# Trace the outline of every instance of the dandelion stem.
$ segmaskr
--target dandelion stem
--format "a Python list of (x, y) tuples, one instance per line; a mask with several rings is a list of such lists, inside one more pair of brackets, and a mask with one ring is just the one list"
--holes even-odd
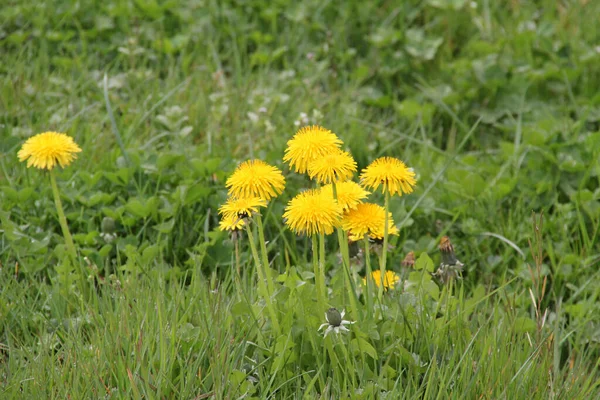
[(367, 309), (369, 313), (372, 311), (372, 301), (373, 285), (373, 281), (372, 270), (370, 260), (370, 248), (368, 236), (366, 234), (363, 240), (364, 244), (365, 259), (366, 269), (366, 286), (367, 290), (366, 293)]
[(65, 245), (71, 262), (78, 271), (79, 275), (80, 288), (85, 298), (87, 298), (87, 288), (85, 272), (82, 265), (78, 261), (77, 253), (73, 241), (68, 225), (60, 197), (59, 189), (58, 188), (55, 175), (53, 170), (49, 170), (51, 184), (55, 205), (57, 212), (59, 221), (65, 242)]
[(378, 298), (380, 302), (382, 301), (384, 289), (384, 283), (386, 268), (388, 242), (389, 222), (388, 214), (389, 212), (389, 203), (390, 195), (388, 190), (386, 190), (384, 195), (385, 199), (385, 203), (384, 206), (385, 210), (384, 227), (384, 231), (383, 246), (380, 259), (380, 271), (381, 275), (380, 278), (381, 280), (378, 292)]
[(315, 284), (317, 295), (317, 300), (319, 309), (322, 313), (326, 311), (326, 306), (324, 296), (324, 274), (322, 279), (319, 257), (317, 238), (316, 234), (311, 237), (312, 241), (313, 263), (313, 267), (315, 278)]
[(235, 256), (236, 272), (239, 279), (240, 276), (240, 262), (239, 243), (239, 238), (236, 238), (234, 241), (235, 252)]
[(269, 296), (273, 295), (275, 291), (274, 286), (270, 272), (270, 268), (269, 264), (267, 251), (263, 225), (262, 218), (260, 214), (256, 214), (255, 219), (257, 223), (261, 253), (264, 269), (265, 276), (268, 288)]
[(268, 289), (265, 283), (265, 273), (263, 270), (256, 246), (253, 233), (250, 224), (246, 224), (246, 229), (252, 254), (254, 259), (257, 271), (258, 276), (258, 280), (259, 292), (265, 301), (269, 313), (271, 317), (272, 323), (278, 335), (280, 332), (280, 328), (278, 319), (270, 297), (268, 291)]
[(72, 261), (74, 265), (77, 265), (77, 255), (72, 238), (67, 222), (61, 200), (54, 172), (51, 170), (49, 171), (51, 183), (55, 204), (57, 210), (59, 222), (61, 227), (65, 242), (67, 250)]
[[(349, 251), (348, 246), (348, 242), (341, 227), (337, 227), (338, 240), (342, 257), (342, 262), (345, 272), (345, 278), (351, 310), (353, 315), (358, 319), (359, 313), (359, 309), (357, 304), (357, 300), (355, 288), (356, 277), (351, 274)], [(336, 183), (332, 182), (332, 188), (334, 197), (337, 201), (337, 192)]]

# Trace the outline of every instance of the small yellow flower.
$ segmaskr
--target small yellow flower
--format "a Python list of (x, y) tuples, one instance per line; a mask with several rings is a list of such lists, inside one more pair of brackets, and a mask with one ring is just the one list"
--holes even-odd
[(226, 182), (230, 195), (240, 198), (249, 197), (259, 197), (267, 201), (281, 194), (285, 186), (285, 179), (281, 171), (277, 168), (268, 164), (261, 160), (250, 160), (240, 164)]
[(77, 145), (71, 137), (63, 133), (53, 132), (44, 132), (31, 137), (25, 142), (18, 153), (18, 157), (21, 162), (27, 160), (27, 167), (35, 166), (35, 168), (52, 170), (57, 164), (63, 167), (70, 165), (73, 160), (77, 158), (75, 153), (82, 152), (81, 148)]
[(352, 178), (354, 172), (356, 172), (357, 166), (355, 161), (351, 155), (347, 152), (338, 149), (313, 160), (308, 163), (308, 174), (311, 179), (315, 179), (320, 183), (326, 183), (342, 181)]
[(291, 165), (297, 173), (306, 173), (309, 162), (339, 149), (343, 142), (331, 131), (319, 126), (302, 127), (287, 143), (287, 147), (284, 154), (283, 161)]
[[(337, 182), (336, 184), (337, 200), (343, 211), (346, 212), (357, 207), (363, 200), (367, 198), (370, 193), (358, 184), (352, 181), (348, 181), (344, 182)], [(332, 198), (333, 196), (333, 184), (322, 186), (322, 191)]]
[(305, 234), (309, 236), (319, 233), (331, 234), (335, 227), (339, 225), (341, 214), (341, 208), (337, 202), (330, 196), (328, 196), (318, 189), (313, 189), (302, 192), (292, 199), (288, 204), (283, 215), (286, 225), (297, 234)]
[(241, 218), (251, 218), (253, 213), (258, 213), (258, 208), (266, 206), (266, 201), (258, 197), (239, 198), (231, 197), (219, 208), (219, 215), (220, 213), (225, 221), (232, 217)]
[[(349, 233), (349, 240), (356, 241), (362, 239), (368, 234), (371, 239), (379, 240), (383, 239), (385, 226), (385, 209), (377, 204), (367, 203), (358, 204), (355, 209), (349, 211), (342, 217), (342, 228)], [(388, 212), (388, 235), (398, 235), (398, 230), (394, 223), (391, 213)]]
[(219, 223), (219, 229), (222, 231), (226, 230), (233, 232), (238, 231), (244, 229), (245, 225), (245, 219), (241, 218), (236, 215), (231, 215), (227, 217), (224, 216)]
[[(383, 284), (385, 289), (393, 289), (400, 280), (400, 276), (396, 273), (392, 271), (387, 270), (384, 275)], [(381, 270), (377, 270), (372, 272), (372, 278), (377, 287), (380, 287), (382, 282), (381, 277)], [(363, 278), (363, 284), (367, 285), (366, 278)]]
[(366, 168), (362, 170), (360, 178), (361, 184), (367, 188), (375, 190), (381, 185), (383, 193), (389, 192), (390, 196), (396, 193), (400, 195), (412, 193), (414, 187), (416, 183), (415, 174), (412, 168), (408, 168), (402, 161), (391, 157), (383, 157), (375, 160)]

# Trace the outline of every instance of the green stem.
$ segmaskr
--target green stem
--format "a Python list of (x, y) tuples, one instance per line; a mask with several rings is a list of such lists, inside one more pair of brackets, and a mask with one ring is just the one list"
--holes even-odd
[(272, 296), (275, 292), (273, 281), (271, 276), (266, 245), (262, 220), (261, 214), (256, 214), (255, 219), (257, 223), (261, 253), (267, 285), (269, 293), (269, 296)]
[(59, 221), (63, 234), (68, 254), (69, 254), (74, 265), (78, 265), (77, 259), (77, 255), (72, 238), (67, 222), (61, 200), (54, 173), (51, 169), (49, 172), (54, 199)]
[(266, 303), (268, 311), (271, 317), (272, 323), (275, 329), (278, 336), (280, 332), (280, 328), (278, 319), (270, 297), (268, 291), (268, 289), (265, 283), (265, 274), (263, 270), (256, 246), (254, 238), (250, 224), (246, 224), (246, 230), (248, 235), (251, 252), (253, 256), (257, 270), (258, 278), (259, 293), (262, 296)]
[(324, 297), (324, 293), (323, 282), (321, 279), (321, 275), (319, 259), (318, 253), (317, 234), (313, 234), (311, 239), (312, 239), (313, 264), (313, 268), (315, 277), (315, 284), (317, 295), (317, 299), (319, 310), (323, 314), (326, 310), (326, 306)]
[(79, 277), (80, 289), (85, 299), (88, 299), (87, 277), (82, 265), (78, 261), (77, 253), (73, 241), (68, 225), (62, 204), (60, 197), (60, 195), (53, 170), (49, 170), (49, 172), (52, 190), (59, 221), (65, 242), (66, 247), (70, 260), (79, 273)]
[(385, 196), (385, 204), (384, 206), (385, 210), (384, 229), (384, 233), (383, 246), (380, 259), (380, 266), (381, 280), (378, 293), (378, 298), (380, 302), (382, 301), (384, 289), (384, 284), (386, 268), (387, 254), (388, 242), (389, 220), (388, 216), (389, 210), (389, 200), (390, 196), (388, 191), (386, 189)]
[(335, 377), (337, 381), (341, 383), (341, 378), (339, 375), (342, 366), (334, 350), (332, 342), (333, 338), (333, 334), (324, 339), (324, 342), (326, 349), (329, 354), (330, 362), (330, 367), (329, 365), (330, 370), (334, 371)]
[(235, 252), (235, 256), (236, 272), (239, 279), (241, 277), (240, 270), (240, 261), (239, 242), (239, 238), (236, 238), (234, 241)]
[(325, 236), (321, 233), (319, 236), (319, 264), (320, 280), (322, 287), (322, 293), (325, 299), (327, 299), (327, 292), (325, 282)]
[[(358, 319), (359, 315), (358, 300), (356, 296), (355, 285), (358, 280), (354, 271), (351, 272), (348, 242), (344, 233), (341, 227), (337, 227), (338, 240), (342, 257), (342, 262), (345, 272), (345, 286), (347, 287), (351, 310), (354, 317)], [(337, 189), (334, 181), (332, 184), (334, 199), (337, 199)]]
[(365, 235), (363, 240), (364, 244), (365, 259), (366, 267), (366, 295), (367, 309), (368, 313), (372, 313), (372, 303), (373, 283), (372, 270), (370, 260), (370, 249), (368, 235)]
[(235, 255), (235, 273), (234, 278), (237, 294), (238, 292), (238, 300), (241, 301), (243, 297), (242, 294), (242, 283), (240, 271), (240, 263), (239, 244), (239, 240), (237, 237), (234, 241)]

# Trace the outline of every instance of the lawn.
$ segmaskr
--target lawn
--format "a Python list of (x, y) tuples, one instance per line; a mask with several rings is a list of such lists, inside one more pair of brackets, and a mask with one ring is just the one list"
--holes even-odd
[[(171, 0), (44, 1), (8, 0), (0, 9), (0, 399), (600, 399), (600, 79), (600, 2), (585, 0), (495, 1), (491, 0), (323, 1)], [(39, 169), (24, 162), (23, 143), (48, 130), (65, 133), (81, 151), (63, 168)], [(365, 193), (343, 208), (344, 179)], [(316, 134), (308, 152), (300, 132)], [(392, 156), (378, 169), (376, 160)]]

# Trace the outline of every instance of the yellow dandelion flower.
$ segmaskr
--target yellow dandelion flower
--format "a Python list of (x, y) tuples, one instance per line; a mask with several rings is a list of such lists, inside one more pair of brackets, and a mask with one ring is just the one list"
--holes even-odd
[(320, 183), (326, 183), (342, 181), (352, 178), (354, 171), (356, 173), (357, 165), (350, 153), (338, 149), (319, 157), (309, 162), (307, 171), (311, 179), (315, 179)]
[[(337, 200), (339, 204), (344, 212), (354, 209), (366, 199), (370, 193), (358, 184), (352, 181), (347, 181), (345, 182), (337, 182), (336, 185)], [(322, 186), (321, 190), (329, 196), (333, 198), (333, 184)]]
[(219, 214), (222, 214), (224, 221), (232, 217), (241, 218), (251, 218), (253, 213), (258, 213), (258, 208), (266, 206), (266, 201), (258, 197), (239, 198), (231, 197), (219, 208)]
[(226, 184), (230, 195), (240, 198), (251, 197), (259, 197), (267, 201), (281, 194), (285, 186), (285, 179), (281, 171), (277, 167), (272, 166), (261, 160), (250, 160), (244, 162), (239, 165), (231, 176), (227, 179)]
[(309, 162), (339, 149), (343, 142), (331, 131), (319, 126), (302, 127), (287, 143), (287, 147), (284, 154), (283, 161), (289, 164), (297, 173), (306, 173)]
[[(385, 289), (393, 289), (400, 280), (400, 276), (396, 273), (392, 271), (387, 270), (384, 275), (383, 284)], [(372, 272), (372, 278), (377, 287), (380, 287), (382, 282), (381, 275), (381, 270), (377, 270)], [(363, 284), (367, 285), (366, 284), (366, 278), (363, 278)]]
[(44, 132), (31, 137), (22, 146), (17, 155), (21, 162), (27, 160), (27, 167), (35, 166), (35, 168), (52, 170), (57, 164), (63, 167), (70, 165), (73, 160), (77, 157), (75, 153), (82, 152), (81, 148), (77, 145), (71, 137), (63, 133), (53, 132)]
[[(358, 204), (356, 208), (347, 212), (342, 219), (342, 228), (349, 233), (350, 240), (355, 241), (362, 239), (367, 233), (371, 239), (379, 240), (383, 239), (385, 226), (385, 209), (377, 204), (367, 203)], [(392, 218), (392, 214), (388, 212), (388, 235), (398, 235), (398, 230)]]
[(383, 157), (375, 160), (366, 168), (362, 170), (360, 180), (362, 185), (375, 191), (381, 184), (383, 193), (389, 192), (390, 196), (396, 193), (400, 196), (404, 194), (412, 193), (416, 183), (415, 174), (412, 168), (408, 168), (401, 160), (390, 157)]
[(244, 229), (245, 225), (245, 219), (241, 218), (236, 215), (230, 215), (230, 216), (222, 218), (219, 223), (219, 228), (222, 232), (225, 230), (235, 232)]
[(319, 233), (331, 234), (336, 226), (338, 226), (341, 218), (341, 208), (337, 202), (330, 196), (325, 195), (323, 192), (317, 189), (302, 192), (292, 199), (288, 204), (283, 215), (286, 225), (297, 234), (305, 234), (309, 236)]

